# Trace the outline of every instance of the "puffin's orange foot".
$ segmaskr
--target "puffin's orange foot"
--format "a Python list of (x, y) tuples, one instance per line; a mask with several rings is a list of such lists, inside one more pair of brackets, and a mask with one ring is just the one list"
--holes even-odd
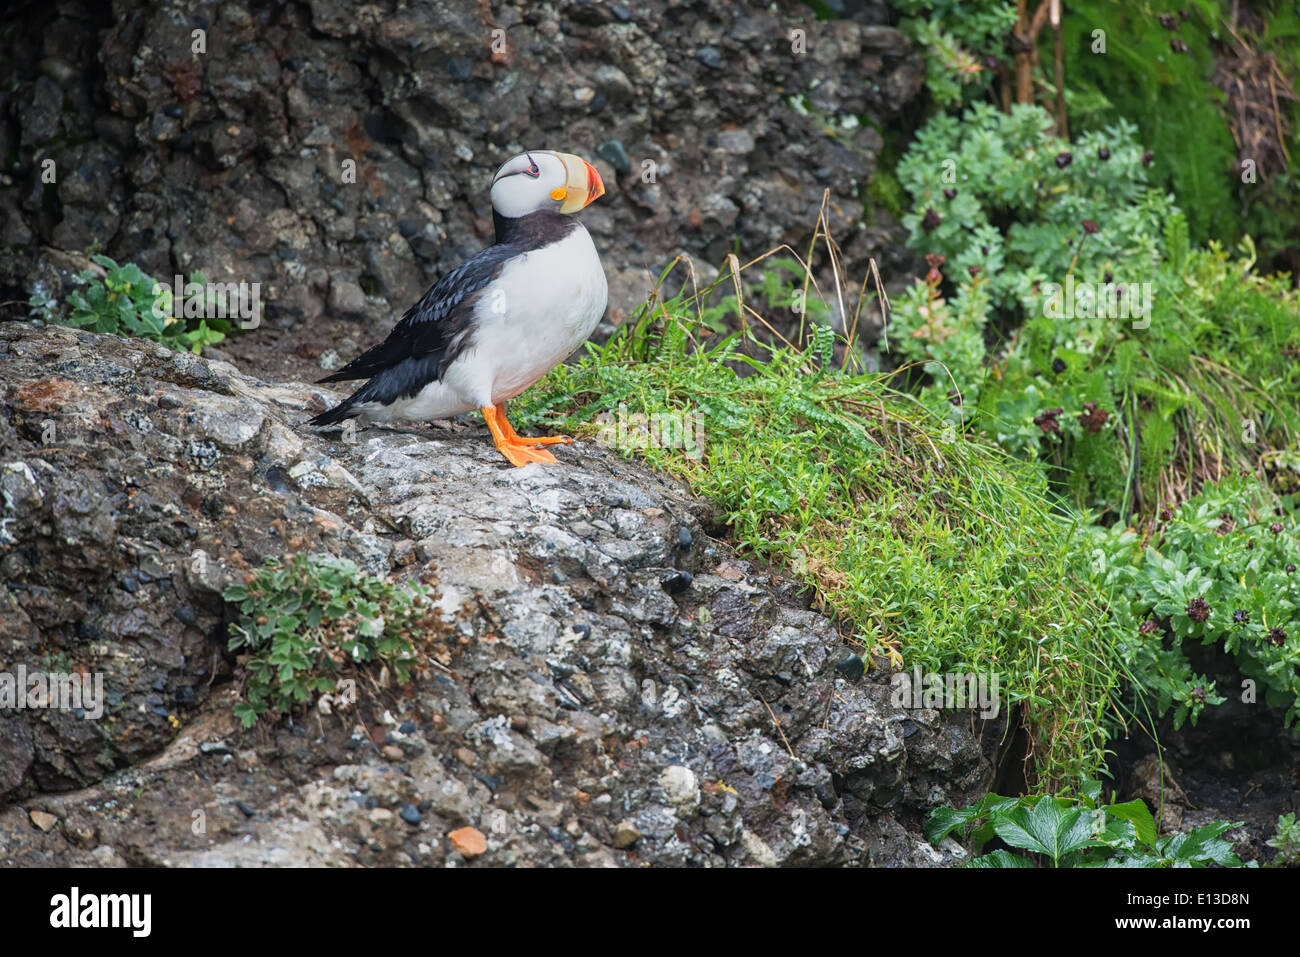
[[(561, 443), (566, 444), (573, 444), (573, 439), (566, 436), (544, 437), (524, 437), (517, 434), (507, 419), (505, 411), (505, 404), (495, 407), (494, 416), (503, 436), (511, 442), (534, 446), (541, 446)], [(485, 419), (488, 413), (484, 412)]]
[(497, 448), (516, 468), (534, 462), (545, 462), (556, 463), (557, 459), (539, 446), (562, 441), (573, 441), (564, 437), (553, 437), (549, 439), (532, 439), (518, 436), (506, 418), (503, 409), (495, 406), (485, 406), (481, 410)]
[(527, 445), (510, 443), (497, 443), (497, 450), (516, 467), (522, 466), (534, 462), (543, 462), (556, 463), (557, 459), (550, 452)]
[(556, 444), (573, 444), (574, 440), (570, 437), (564, 436), (553, 436), (551, 437), (520, 437), (520, 441), (540, 446)]

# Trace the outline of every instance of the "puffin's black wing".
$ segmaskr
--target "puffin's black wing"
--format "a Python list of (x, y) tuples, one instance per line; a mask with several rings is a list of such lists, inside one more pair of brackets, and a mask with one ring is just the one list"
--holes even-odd
[(321, 383), (369, 378), (393, 368), (407, 359), (421, 359), (436, 353), (443, 354), (431, 364), (441, 368), (455, 356), (448, 351), (459, 352), (469, 337), (461, 335), (472, 320), (474, 303), (482, 290), (499, 276), (504, 263), (519, 252), (513, 244), (498, 244), (486, 248), (438, 280), (415, 305), (410, 307), (385, 340), (327, 377), (320, 379)]
[(483, 250), (441, 278), (404, 315), (386, 339), (320, 382), (370, 379), (343, 402), (310, 420), (310, 425), (323, 426), (343, 421), (353, 415), (352, 407), (362, 402), (388, 403), (416, 395), (428, 383), (439, 379), (448, 365), (471, 340), (474, 306), (478, 297), (500, 274), (505, 263), (520, 252), (518, 245), (499, 243)]

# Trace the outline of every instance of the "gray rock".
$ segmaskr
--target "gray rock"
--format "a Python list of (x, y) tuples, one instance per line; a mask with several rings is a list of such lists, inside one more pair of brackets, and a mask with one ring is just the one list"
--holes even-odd
[(690, 769), (680, 765), (674, 765), (665, 769), (658, 781), (670, 805), (674, 807), (679, 817), (689, 817), (700, 804), (700, 792), (695, 775)]
[[(88, 20), (70, 9), (30, 6), (1, 43), (0, 80), (14, 128), (0, 136), (3, 153), (17, 155), (35, 189), (0, 189), (1, 285), (30, 292), (57, 257), (100, 240), (119, 261), (135, 260), (165, 280), (175, 268), (262, 282), (272, 325), (293, 326), (322, 316), (362, 317), (367, 308), (358, 275), (397, 313), (491, 235), (483, 184), (510, 150), (554, 143), (609, 164), (608, 195), (585, 215), (609, 269), (659, 268), (682, 250), (715, 268), (737, 240), (749, 255), (805, 240), (825, 185), (831, 188), (832, 229), (853, 275), (901, 241), (867, 236), (859, 197), (882, 143), (869, 124), (830, 139), (821, 134), (822, 119), (790, 111), (784, 97), (804, 91), (830, 116), (870, 116), (885, 127), (908, 110), (924, 78), (924, 59), (888, 21), (884, 4), (847, 5), (844, 19), (818, 20), (802, 11), (742, 4), (687, 5), (651, 0), (636, 7), (574, 2), (543, 14), (525, 0), (505, 0), (493, 6), (493, 20), (509, 30), (506, 51), (484, 49), (485, 27), (465, 5), (327, 0), (262, 12), (211, 0), (189, 4), (184, 17), (157, 17), (143, 0), (120, 0), (106, 20)], [(50, 212), (30, 164), (50, 150), (58, 152), (58, 212)], [(611, 316), (625, 315), (643, 298), (623, 285), (611, 287)], [(195, 23), (210, 24), (206, 56), (188, 56)], [(792, 21), (807, 29), (807, 53), (794, 54), (787, 39)], [(336, 277), (325, 289), (302, 281), (318, 268)]]
[(624, 849), (636, 843), (643, 835), (632, 820), (623, 820), (615, 827), (612, 838), (612, 846), (619, 849)]
[[(851, 685), (833, 671), (846, 651), (832, 625), (719, 544), (685, 549), (680, 531), (709, 521), (709, 509), (679, 485), (583, 442), (557, 450), (563, 464), (509, 468), (481, 432), (360, 429), (351, 444), (301, 427), (329, 394), (306, 384), (274, 385), (240, 375), (229, 366), (140, 341), (5, 322), (0, 331), (6, 378), (0, 412), (0, 513), (6, 601), (0, 603), (0, 664), (37, 666), (48, 649), (103, 675), (109, 692), (104, 721), (24, 710), (0, 719), (0, 866), (111, 863), (110, 852), (139, 865), (384, 865), (731, 865), (950, 864), (955, 851), (928, 847), (918, 829), (930, 807), (977, 798), (988, 772), (967, 717), (891, 710), (887, 683), (872, 674)], [(230, 714), (232, 662), (222, 653), (222, 589), (248, 566), (293, 550), (347, 556), (375, 574), (436, 580), (437, 601), (426, 638), (435, 663), (398, 695), (391, 686), (378, 694), (244, 732)], [(483, 832), (488, 850), (468, 861), (441, 837), (464, 827)], [(40, 799), (40, 810), (78, 825), (39, 833), (16, 802)], [(670, 597), (660, 583), (677, 562), (690, 564), (691, 586)], [(45, 448), (30, 423), (52, 419), (61, 445)], [(289, 480), (270, 486), (265, 473), (277, 461)]]
[(329, 308), (334, 314), (341, 317), (352, 318), (364, 315), (366, 310), (366, 297), (360, 286), (350, 280), (334, 278), (330, 284)]

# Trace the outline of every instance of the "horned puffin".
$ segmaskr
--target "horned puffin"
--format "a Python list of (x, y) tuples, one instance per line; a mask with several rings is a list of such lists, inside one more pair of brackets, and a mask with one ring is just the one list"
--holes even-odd
[(515, 466), (558, 460), (541, 446), (573, 441), (566, 437), (530, 438), (517, 435), (506, 417), (506, 404), (578, 349), (594, 330), (607, 307), (607, 279), (587, 228), (571, 216), (604, 194), (604, 183), (595, 168), (574, 154), (533, 149), (509, 159), (495, 174), (490, 189), (496, 241), (439, 279), (405, 314), (385, 340), (319, 382), (369, 379), (347, 399), (311, 420), (313, 426), (329, 425), (354, 417), (364, 422), (425, 421), (455, 416), (477, 408), (482, 412), (498, 450)]

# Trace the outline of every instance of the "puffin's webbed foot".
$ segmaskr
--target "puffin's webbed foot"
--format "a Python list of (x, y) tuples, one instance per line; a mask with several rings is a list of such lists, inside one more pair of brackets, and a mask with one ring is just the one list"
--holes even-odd
[(518, 435), (505, 417), (504, 407), (487, 406), (480, 408), (499, 452), (516, 467), (535, 462), (557, 462), (556, 458), (550, 453), (538, 447), (542, 445), (573, 441), (565, 437), (535, 438), (525, 438)]
[(520, 437), (520, 441), (529, 444), (541, 446), (556, 444), (573, 444), (574, 440), (570, 437), (564, 436), (553, 436), (549, 437)]

